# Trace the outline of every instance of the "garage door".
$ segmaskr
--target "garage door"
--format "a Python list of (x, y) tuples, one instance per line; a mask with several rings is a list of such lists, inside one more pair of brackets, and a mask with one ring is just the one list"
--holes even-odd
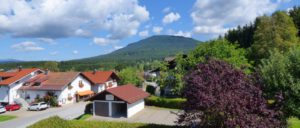
[(109, 103), (107, 102), (96, 102), (95, 100), (94, 105), (95, 108), (94, 109), (95, 111), (94, 110), (95, 115), (100, 116), (109, 116)]
[(115, 117), (127, 117), (127, 104), (125, 103), (112, 103), (112, 116)]

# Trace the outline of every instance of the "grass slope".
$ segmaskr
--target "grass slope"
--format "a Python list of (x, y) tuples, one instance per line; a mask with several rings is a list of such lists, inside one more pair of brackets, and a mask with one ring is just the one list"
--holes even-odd
[(135, 123), (119, 122), (115, 122), (97, 121), (93, 121), (75, 120), (65, 120), (60, 118), (56, 116), (46, 119), (42, 120), (28, 127), (29, 128), (97, 128), (101, 127), (108, 128), (174, 128), (178, 128), (178, 126), (171, 126), (161, 125), (151, 124)]
[(6, 115), (0, 115), (0, 122), (2, 122), (16, 118), (16, 116)]

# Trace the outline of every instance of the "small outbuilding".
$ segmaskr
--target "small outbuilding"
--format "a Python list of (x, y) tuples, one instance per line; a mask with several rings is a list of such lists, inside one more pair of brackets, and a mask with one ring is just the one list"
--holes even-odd
[(117, 87), (108, 89), (102, 92), (98, 93), (89, 99), (87, 100), (93, 101), (93, 115), (95, 116), (99, 116), (120, 117), (126, 117), (128, 118), (132, 116), (140, 111), (144, 109), (145, 104), (144, 102), (144, 98), (148, 97), (149, 93), (146, 92), (141, 89), (138, 88), (133, 85), (122, 85)]

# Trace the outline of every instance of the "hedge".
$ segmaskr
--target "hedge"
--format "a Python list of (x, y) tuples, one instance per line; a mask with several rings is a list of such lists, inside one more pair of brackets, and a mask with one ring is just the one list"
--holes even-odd
[(151, 96), (145, 99), (145, 104), (150, 106), (154, 106), (167, 108), (178, 109), (182, 109), (183, 105), (183, 103), (187, 100), (183, 98), (168, 98), (153, 96)]

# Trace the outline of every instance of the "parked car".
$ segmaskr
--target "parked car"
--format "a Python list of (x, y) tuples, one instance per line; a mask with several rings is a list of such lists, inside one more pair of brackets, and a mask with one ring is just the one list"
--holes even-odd
[(6, 105), (5, 107), (6, 111), (13, 111), (18, 110), (22, 107), (18, 104), (9, 104), (11, 105)]
[(6, 111), (5, 107), (1, 105), (0, 106), (0, 113), (5, 113)]
[(48, 104), (47, 104), (44, 102), (38, 102), (40, 103), (35, 103), (31, 104), (28, 108), (28, 110), (33, 110), (37, 111), (44, 110), (48, 108)]

